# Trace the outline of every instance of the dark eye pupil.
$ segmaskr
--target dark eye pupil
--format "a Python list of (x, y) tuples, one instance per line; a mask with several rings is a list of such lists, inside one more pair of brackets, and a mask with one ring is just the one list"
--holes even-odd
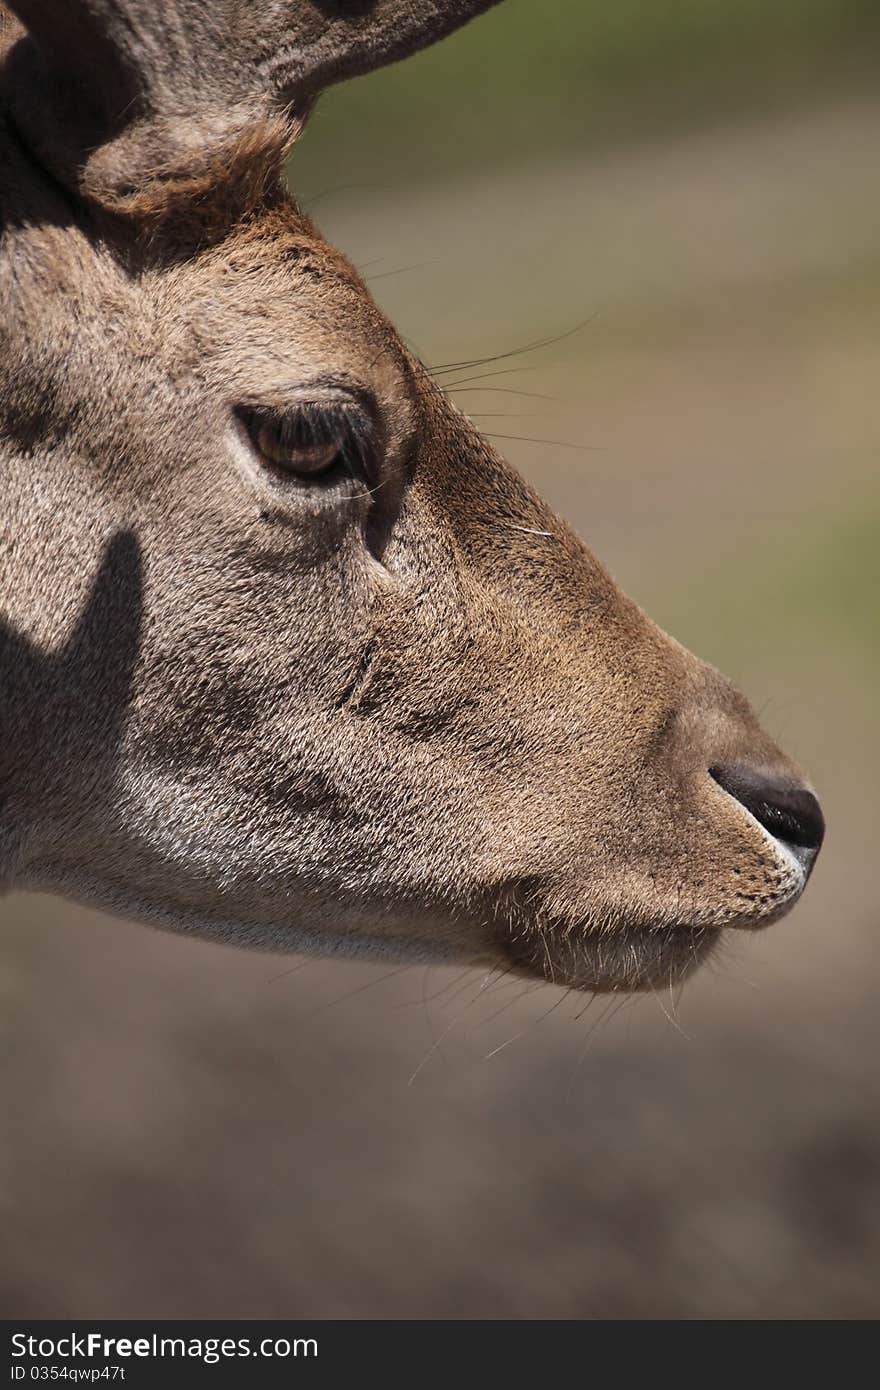
[(268, 466), (295, 477), (311, 479), (343, 469), (354, 478), (371, 482), (375, 463), (376, 437), (372, 413), (357, 401), (344, 398), (320, 401), (298, 400), (289, 406), (241, 408), (238, 415), (247, 430), (254, 448)]
[(255, 447), (263, 458), (273, 466), (293, 474), (308, 477), (324, 473), (346, 457), (348, 428), (343, 413), (309, 403), (302, 403), (290, 409), (255, 409), (241, 414)]
[(287, 437), (286, 432), (275, 424), (261, 424), (254, 437), (254, 441), (262, 455), (276, 466), (298, 474), (311, 475), (326, 471), (336, 463), (342, 451), (341, 440), (334, 438), (323, 441), (299, 441)]

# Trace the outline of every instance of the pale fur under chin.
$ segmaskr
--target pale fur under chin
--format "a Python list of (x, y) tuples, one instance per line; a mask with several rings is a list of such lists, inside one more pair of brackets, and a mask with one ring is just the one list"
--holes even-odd
[[(35, 864), (32, 873), (15, 884), (17, 890), (55, 893), (83, 906), (168, 932), (192, 936), (220, 945), (281, 955), (302, 954), (320, 958), (336, 957), (364, 961), (392, 960), (404, 964), (455, 964), (463, 959), (454, 945), (444, 949), (442, 922), (433, 938), (408, 938), (404, 928), (392, 937), (361, 932), (345, 932), (337, 936), (282, 919), (258, 923), (188, 914), (177, 907), (133, 899), (127, 886), (89, 880), (85, 875), (50, 864)], [(488, 953), (471, 957), (465, 962), (475, 967), (498, 964), (503, 957)]]

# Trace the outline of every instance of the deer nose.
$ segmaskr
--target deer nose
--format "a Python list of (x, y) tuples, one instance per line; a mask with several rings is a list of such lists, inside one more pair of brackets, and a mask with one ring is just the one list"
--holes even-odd
[(813, 792), (802, 786), (775, 780), (772, 776), (738, 765), (710, 767), (710, 774), (720, 786), (743, 805), (773, 837), (794, 850), (799, 858), (809, 867), (821, 846), (825, 831), (825, 820), (819, 803)]

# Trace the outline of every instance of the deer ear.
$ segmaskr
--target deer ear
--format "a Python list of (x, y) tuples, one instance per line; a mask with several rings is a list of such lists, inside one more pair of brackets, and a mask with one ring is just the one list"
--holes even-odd
[[(6, 0), (25, 27), (26, 35), (6, 57), (4, 80), (28, 139), (59, 179), (79, 195), (124, 214), (138, 216), (158, 201), (199, 200), (215, 179), (251, 162), (259, 171), (262, 151), (282, 151), (295, 138), (318, 94), (329, 85), (399, 59), (439, 39), (499, 0)], [(259, 191), (243, 182), (242, 200)]]

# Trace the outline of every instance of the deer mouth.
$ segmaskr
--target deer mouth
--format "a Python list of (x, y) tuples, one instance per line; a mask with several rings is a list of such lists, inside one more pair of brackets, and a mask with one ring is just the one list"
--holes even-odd
[(592, 993), (641, 992), (682, 982), (710, 957), (719, 945), (723, 933), (718, 927), (670, 925), (642, 926), (632, 925), (603, 930), (564, 933), (535, 929), (510, 937), (505, 944), (505, 953), (516, 972)]

